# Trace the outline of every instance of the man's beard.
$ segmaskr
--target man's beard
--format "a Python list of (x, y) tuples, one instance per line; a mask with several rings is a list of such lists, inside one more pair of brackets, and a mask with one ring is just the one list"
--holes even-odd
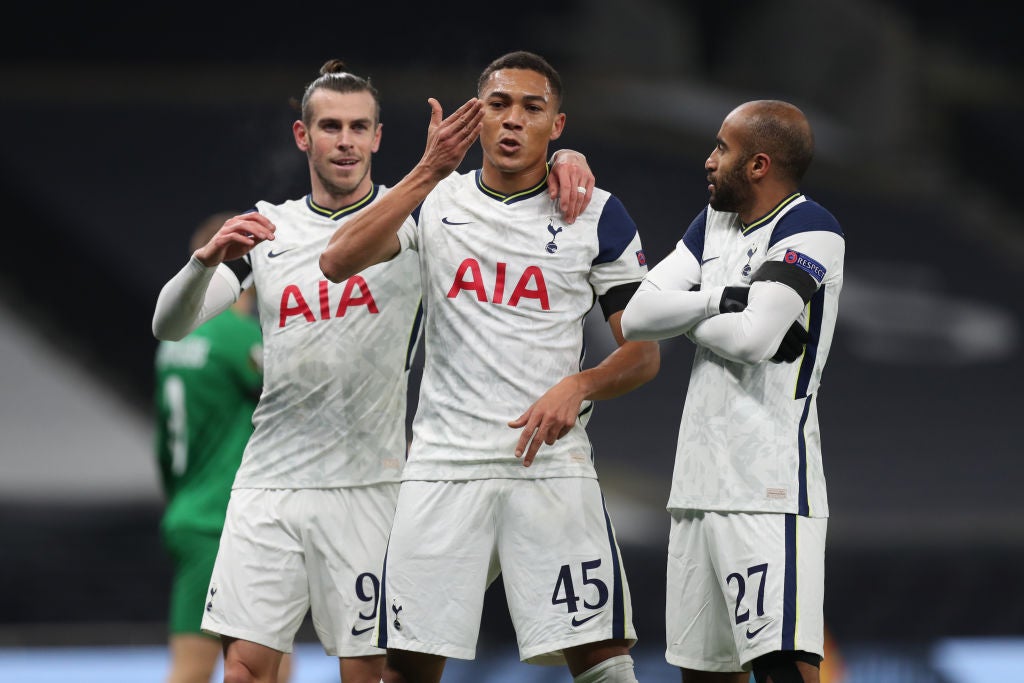
[(327, 177), (322, 173), (318, 173), (322, 184), (328, 193), (332, 196), (345, 196), (350, 194), (357, 189), (370, 169), (366, 168), (363, 174), (352, 178), (343, 185), (334, 180)]
[(737, 212), (745, 204), (749, 194), (749, 188), (743, 177), (743, 164), (738, 166), (720, 178), (719, 182), (714, 182), (715, 190), (709, 203), (714, 210), (725, 212)]

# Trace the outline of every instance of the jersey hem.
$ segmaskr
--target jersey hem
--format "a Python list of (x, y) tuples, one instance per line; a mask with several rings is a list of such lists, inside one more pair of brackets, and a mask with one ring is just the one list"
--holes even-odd
[(670, 513), (694, 511), (703, 512), (712, 512), (724, 514), (791, 514), (809, 518), (816, 518), (825, 519), (830, 518), (827, 509), (824, 514), (816, 513), (801, 514), (796, 509), (775, 509), (753, 508), (734, 508), (719, 506), (681, 505), (671, 503), (666, 506), (666, 510)]
[(720, 673), (737, 673), (744, 670), (742, 666), (736, 664), (735, 660), (725, 661), (712, 661), (692, 659), (685, 657), (675, 656), (670, 650), (666, 650), (665, 657), (667, 663), (681, 668)]
[(276, 639), (270, 636), (250, 630), (222, 625), (211, 620), (203, 624), (200, 632), (213, 636), (235, 638), (245, 640), (288, 654), (292, 653), (293, 647), (293, 642), (286, 642), (282, 639)]
[(431, 654), (451, 658), (466, 660), (471, 660), (475, 659), (475, 649), (442, 644), (426, 644), (415, 641), (405, 640), (398, 642), (389, 634), (388, 639), (388, 649), (398, 649), (427, 654)]
[(265, 484), (256, 482), (236, 484), (232, 486), (232, 491), (245, 489), (254, 490), (323, 490), (357, 488), (362, 488), (392, 484), (397, 484), (401, 483), (401, 479), (394, 479), (382, 480), (364, 483), (327, 483), (313, 486), (311, 485), (295, 485), (283, 484), (279, 482)]
[[(536, 475), (529, 474), (517, 475), (498, 474), (490, 473), (460, 476), (433, 474), (408, 474), (403, 476), (402, 481), (473, 481), (501, 479), (506, 480), (533, 480), (574, 478), (598, 480), (596, 473), (547, 473)], [(522, 468), (526, 471), (530, 468)]]
[[(604, 641), (611, 638), (606, 634), (591, 633), (593, 634), (580, 634), (573, 638), (568, 638), (557, 642), (540, 645), (521, 651), (519, 660), (525, 663), (539, 665), (556, 665), (565, 663), (564, 650), (570, 648)], [(626, 638), (629, 647), (633, 646), (638, 641), (634, 634)]]

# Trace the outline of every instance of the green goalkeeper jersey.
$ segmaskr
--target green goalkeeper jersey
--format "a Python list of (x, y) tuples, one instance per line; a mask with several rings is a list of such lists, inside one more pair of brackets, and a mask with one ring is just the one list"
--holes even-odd
[(162, 522), (163, 533), (184, 529), (219, 533), (223, 526), (230, 492), (246, 443), (253, 431), (252, 417), (262, 385), (262, 342), (258, 319), (229, 309), (204, 324), (180, 341), (159, 343), (156, 358), (156, 452), (167, 505)]

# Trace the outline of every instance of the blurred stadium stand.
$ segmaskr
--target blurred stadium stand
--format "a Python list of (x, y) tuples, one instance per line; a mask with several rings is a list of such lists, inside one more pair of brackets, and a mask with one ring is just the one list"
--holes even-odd
[[(820, 153), (803, 189), (835, 213), (848, 233), (847, 280), (837, 337), (819, 401), (831, 506), (826, 617), (848, 659), (864, 662), (859, 680), (960, 682), (951, 673), (892, 662), (926, 660), (940, 638), (1024, 636), (1024, 520), (1021, 401), (1024, 232), (1016, 205), (1024, 110), (1021, 45), (1008, 3), (950, 3), (786, 0), (708, 4), (645, 0), (552, 0), (541, 7), (488, 9), (460, 0), (440, 11), (386, 0), (360, 10), (339, 6), (323, 20), (289, 8), (260, 15), (246, 5), (211, 13), (200, 4), (79, 6), (49, 17), (41, 5), (0, 28), (0, 193), (6, 226), (0, 270), (0, 549), (0, 646), (160, 644), (169, 571), (155, 532), (160, 509), (149, 443), (153, 351), (150, 320), (159, 286), (181, 266), (192, 226), (214, 210), (301, 195), (306, 185), (305, 161), (291, 142), (292, 99), (328, 57), (341, 57), (381, 89), (385, 138), (373, 165), (375, 181), (393, 184), (420, 156), (427, 119), (426, 96), (437, 96), (449, 110), (469, 96), (481, 66), (504, 51), (526, 47), (548, 55), (566, 80), (568, 126), (560, 145), (585, 151), (601, 185), (620, 196), (640, 227), (651, 264), (668, 254), (706, 198), (702, 166), (722, 117), (740, 101), (764, 97), (788, 98), (806, 110), (817, 130)], [(660, 654), (663, 638), (665, 502), (691, 349), (679, 340), (664, 343), (661, 375), (636, 393), (601, 406), (591, 432), (636, 597), (636, 615), (645, 651)], [(484, 647), (510, 642), (504, 609), (493, 605), (484, 624)], [(602, 356), (600, 329), (591, 356)]]

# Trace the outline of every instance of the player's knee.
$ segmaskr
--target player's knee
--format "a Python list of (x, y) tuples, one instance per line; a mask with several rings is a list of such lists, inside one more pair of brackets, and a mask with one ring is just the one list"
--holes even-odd
[(637, 683), (632, 657), (627, 654), (611, 657), (601, 662), (573, 678), (573, 683)]
[(797, 666), (797, 662), (803, 662), (816, 668), (820, 666), (821, 656), (803, 651), (776, 651), (754, 659), (752, 663), (752, 670), (756, 683), (804, 683), (804, 679)]
[(224, 665), (224, 683), (253, 683), (259, 679), (255, 673), (243, 662), (239, 660), (226, 661)]

